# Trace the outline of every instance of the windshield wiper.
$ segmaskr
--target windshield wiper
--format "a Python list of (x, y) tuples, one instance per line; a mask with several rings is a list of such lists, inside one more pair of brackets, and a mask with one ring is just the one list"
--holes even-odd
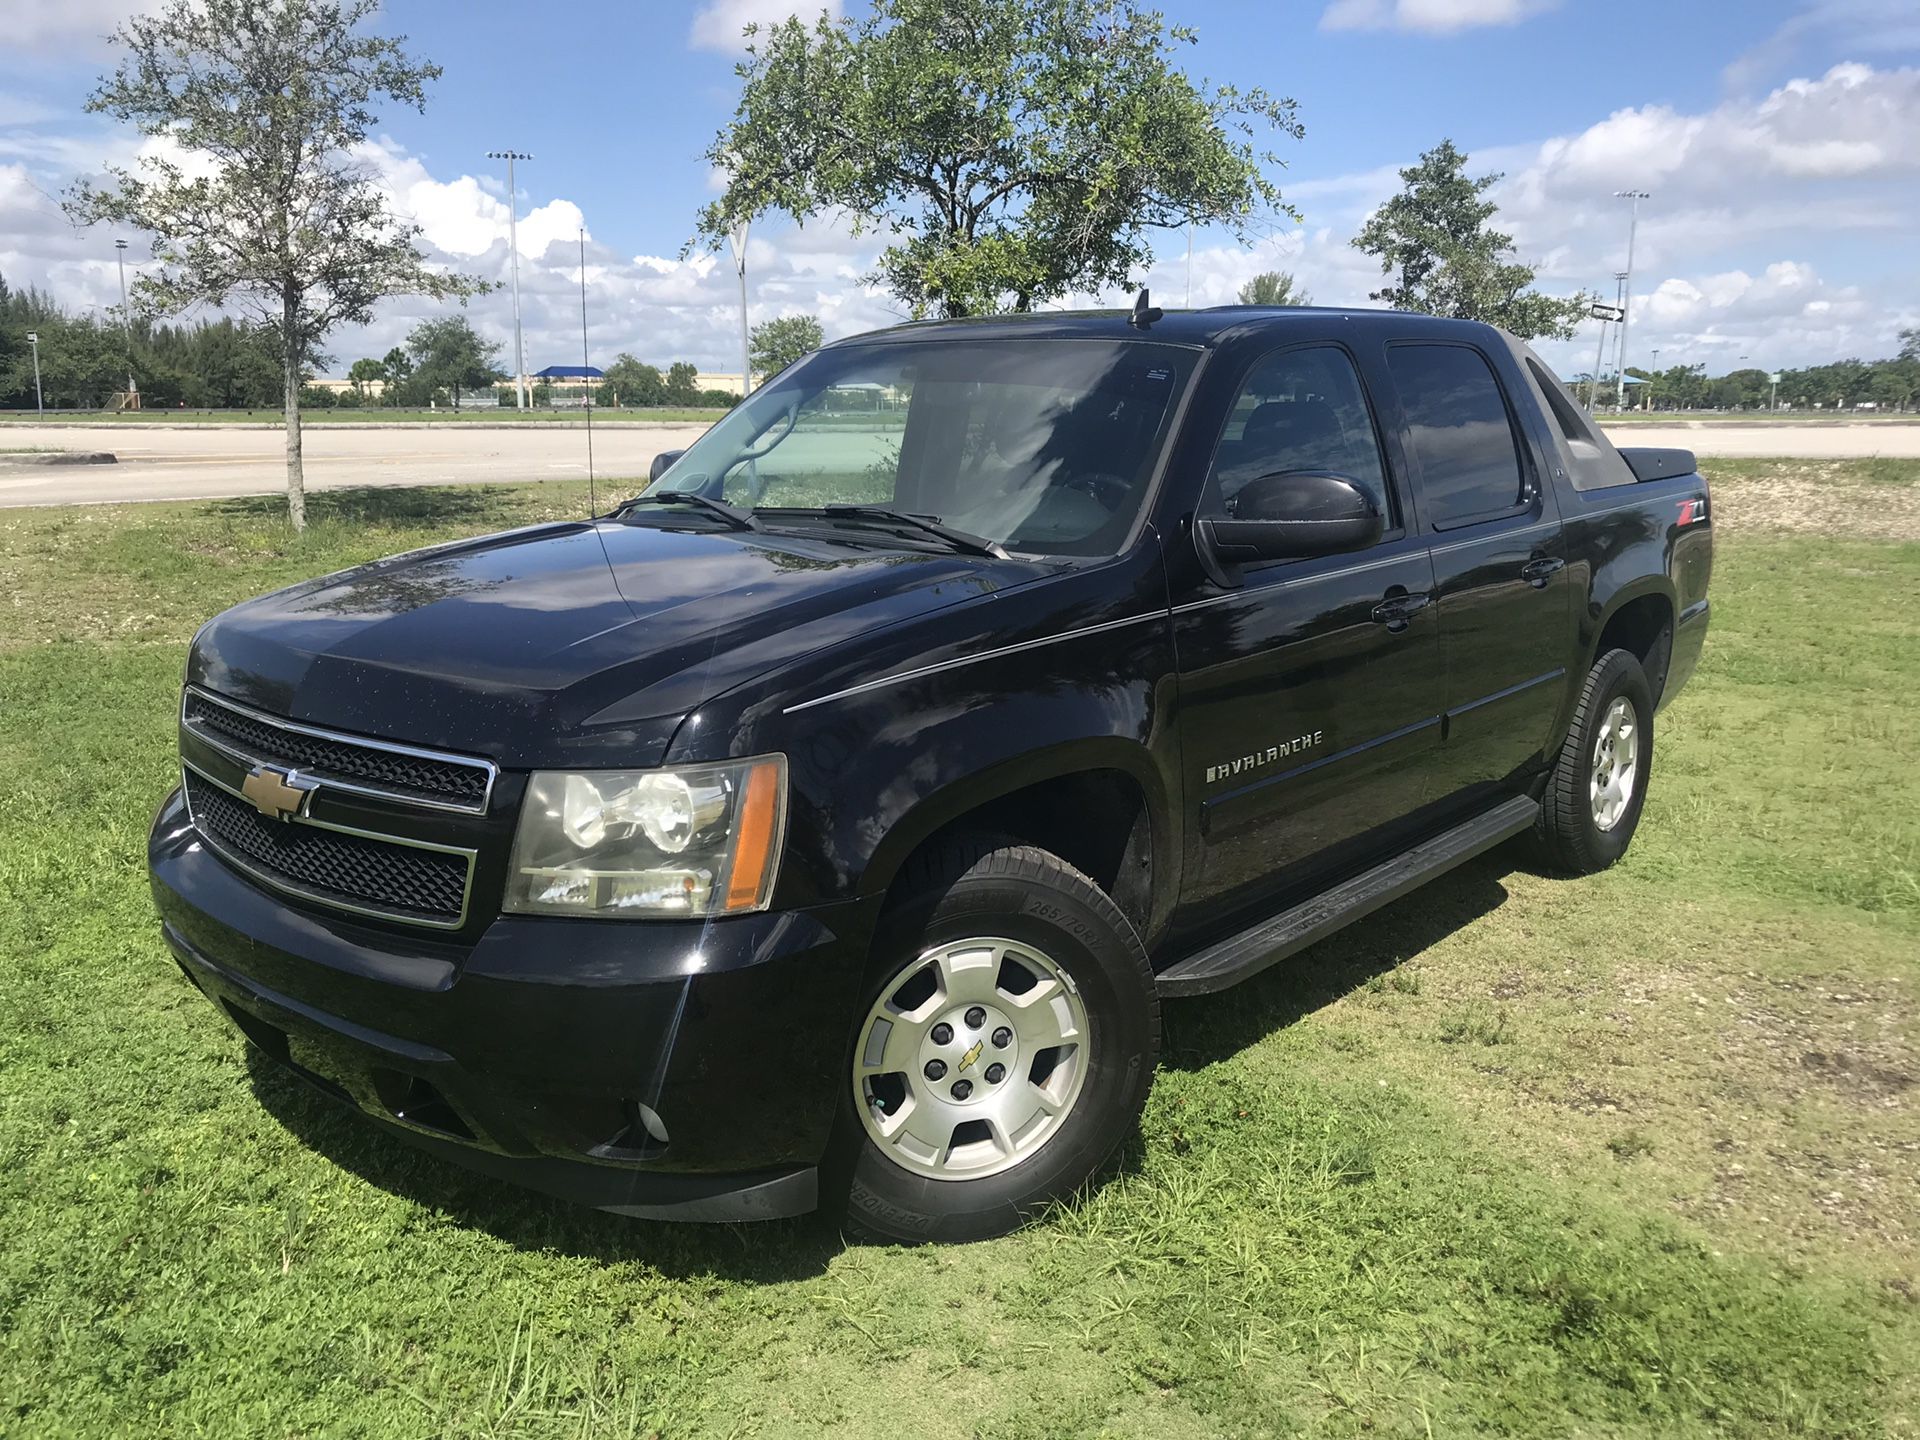
[(913, 514), (885, 506), (854, 503), (828, 503), (821, 509), (828, 517), (878, 520), (895, 524), (939, 539), (956, 551), (1000, 559), (1009, 558), (999, 544), (942, 524), (935, 518)]
[(749, 512), (727, 503), (693, 491), (660, 491), (628, 499), (611, 513), (617, 517), (633, 507), (652, 504), (681, 504), (695, 506), (723, 521), (732, 529), (757, 532), (763, 529), (759, 521)]

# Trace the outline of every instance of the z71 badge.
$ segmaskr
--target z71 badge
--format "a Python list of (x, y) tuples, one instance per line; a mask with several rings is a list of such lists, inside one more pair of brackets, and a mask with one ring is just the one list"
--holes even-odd
[(1255, 752), (1207, 767), (1205, 778), (1207, 784), (1242, 776), (1275, 763), (1279, 760), (1320, 745), (1324, 738), (1324, 730), (1317, 730)]

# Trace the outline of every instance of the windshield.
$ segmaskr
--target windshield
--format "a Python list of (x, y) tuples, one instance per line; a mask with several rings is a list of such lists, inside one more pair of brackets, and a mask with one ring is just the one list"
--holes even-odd
[[(1199, 352), (1140, 340), (933, 340), (824, 349), (751, 396), (695, 443), (646, 493), (696, 492), (754, 512), (765, 523), (824, 521), (823, 506), (852, 504), (882, 506), (930, 518), (1013, 551), (1081, 555), (1106, 555), (1118, 550), (1136, 520), (1174, 408)], [(913, 541), (911, 532), (899, 531), (890, 542)]]

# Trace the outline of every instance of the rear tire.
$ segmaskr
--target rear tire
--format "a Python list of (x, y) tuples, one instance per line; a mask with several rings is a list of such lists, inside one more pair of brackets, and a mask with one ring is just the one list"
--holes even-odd
[(1653, 699), (1640, 661), (1628, 650), (1614, 649), (1601, 656), (1588, 673), (1573, 721), (1547, 783), (1535, 832), (1549, 863), (1560, 872), (1579, 875), (1595, 873), (1613, 865), (1627, 850), (1642, 813), (1653, 760)]
[(1157, 1061), (1161, 1022), (1153, 977), (1140, 938), (1109, 897), (1089, 878), (1050, 852), (1008, 841), (977, 840), (948, 846), (914, 862), (875, 939), (874, 968), (848, 1059), (835, 1161), (846, 1186), (848, 1219), (859, 1229), (895, 1242), (967, 1241), (1005, 1234), (1101, 1172), (1138, 1121)]

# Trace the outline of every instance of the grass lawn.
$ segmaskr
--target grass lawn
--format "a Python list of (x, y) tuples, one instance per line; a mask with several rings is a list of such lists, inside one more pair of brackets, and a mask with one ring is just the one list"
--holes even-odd
[(1235, 992), (1169, 1006), (1166, 1063), (1117, 1179), (1018, 1236), (959, 1249), (852, 1246), (817, 1221), (717, 1229), (647, 1226), (528, 1197), (415, 1155), (265, 1068), (172, 966), (152, 921), (143, 872), (145, 823), (174, 776), (172, 727), (183, 646), (201, 618), (258, 590), (434, 539), (584, 510), (583, 487), (562, 484), (314, 494), (310, 534), (293, 540), (268, 500), (0, 512), (0, 1308), (0, 1434), (429, 1435), (1263, 1436), (1912, 1436), (1920, 1397), (1920, 1153), (1915, 959), (1920, 955), (1920, 546), (1864, 524), (1834, 536), (1787, 526), (1778, 494), (1800, 486), (1836, 515), (1920, 490), (1920, 467), (1766, 464), (1716, 468), (1715, 627), (1699, 677), (1661, 720), (1651, 801), (1632, 854), (1611, 873), (1578, 882), (1541, 877), (1518, 846), (1495, 853)]
[[(302, 424), (484, 423), (535, 424), (554, 422), (583, 422), (586, 417), (583, 410), (511, 409), (420, 410), (350, 407), (327, 409), (302, 409)], [(56, 423), (84, 425), (203, 424), (283, 424), (279, 409), (214, 411), (155, 409), (129, 412), (56, 412), (43, 420), (32, 411), (0, 411), (0, 427), (7, 423), (27, 424)], [(711, 424), (728, 412), (718, 408), (597, 408), (593, 413), (595, 424), (646, 421)]]

